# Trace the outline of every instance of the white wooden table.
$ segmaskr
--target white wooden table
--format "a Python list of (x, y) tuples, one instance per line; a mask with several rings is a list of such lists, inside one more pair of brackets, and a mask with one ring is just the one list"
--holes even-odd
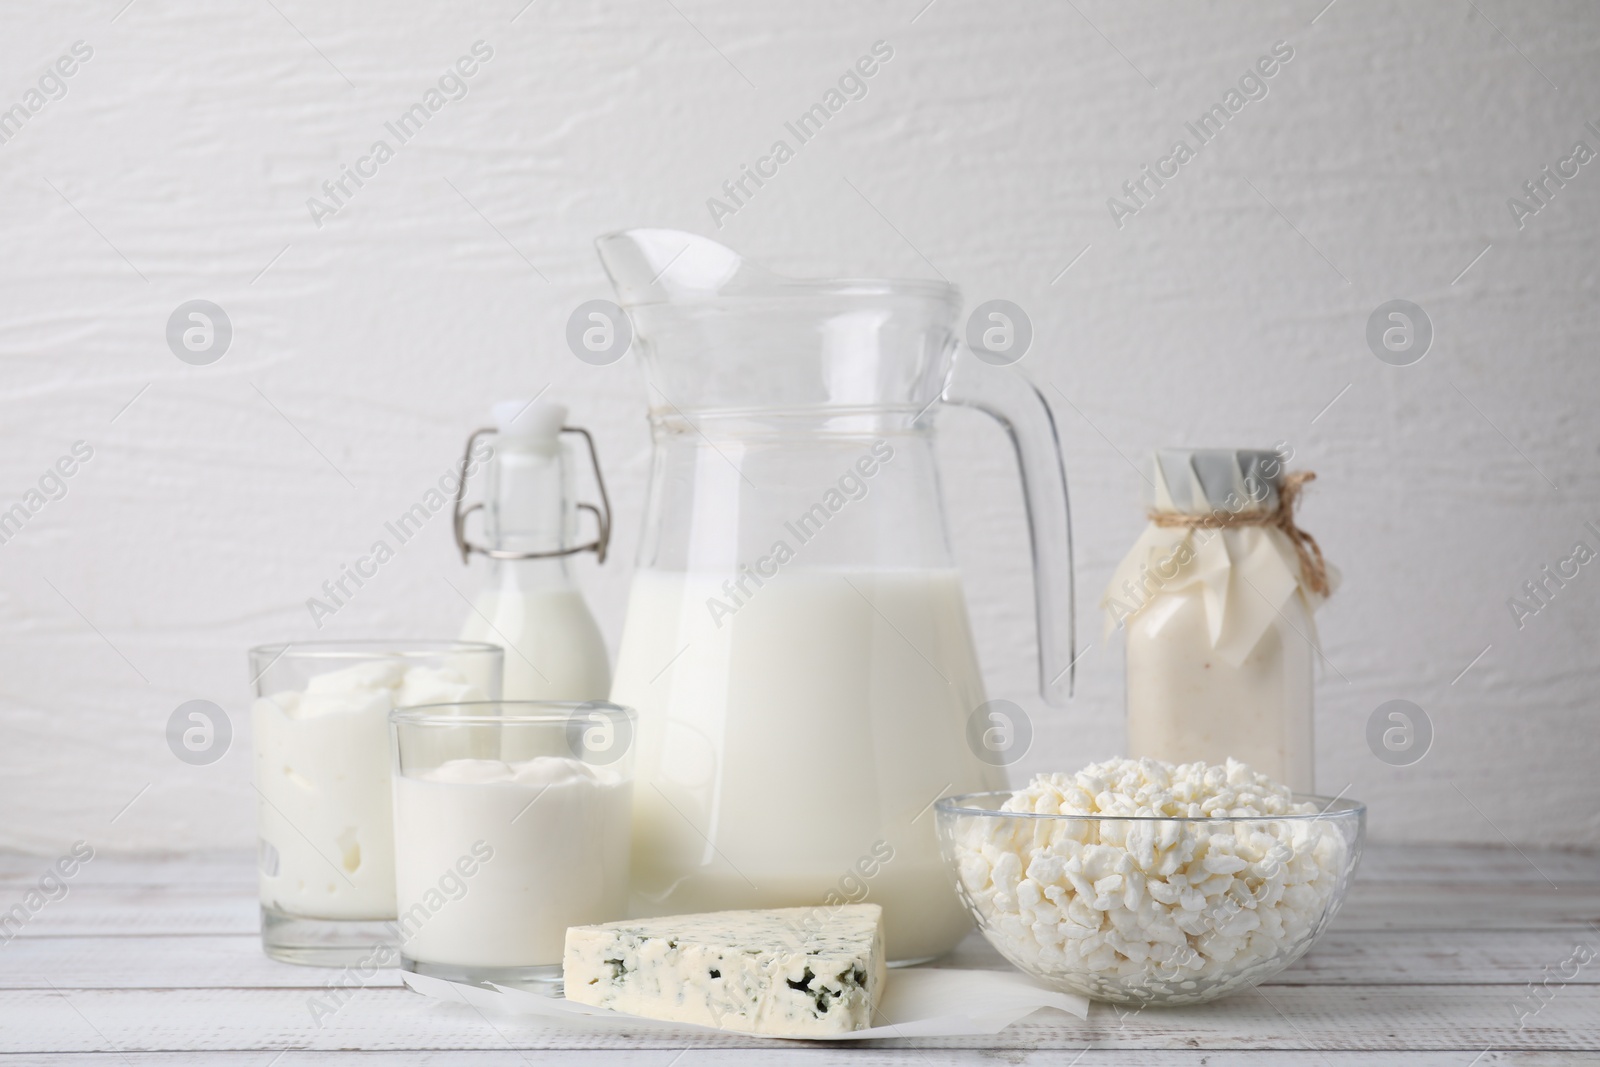
[[(424, 999), (383, 971), (319, 1028), (306, 1003), (335, 972), (276, 964), (259, 951), (253, 865), (248, 855), (133, 859), (98, 856), (71, 880), (68, 896), (44, 906), (0, 951), (0, 1063), (58, 1064), (145, 1063), (300, 1065), (347, 1057), (385, 1063), (471, 1065), (569, 1062), (640, 1065), (855, 1062), (1162, 1065), (1175, 1064), (1471, 1065), (1600, 1062), (1600, 855), (1460, 848), (1370, 848), (1342, 915), (1310, 956), (1260, 989), (1209, 1005), (1125, 1014), (1096, 1004), (1086, 1023), (1053, 1011), (1040, 1012), (994, 1037), (871, 1042), (853, 1046), (776, 1044), (739, 1037), (657, 1031), (596, 1033), (550, 1028)], [(48, 866), (44, 859), (0, 854), (0, 912), (17, 902)], [(963, 966), (1005, 966), (975, 934), (950, 962)]]

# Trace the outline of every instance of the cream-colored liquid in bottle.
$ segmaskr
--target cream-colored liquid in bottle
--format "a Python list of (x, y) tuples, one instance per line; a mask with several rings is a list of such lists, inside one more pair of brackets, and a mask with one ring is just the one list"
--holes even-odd
[(970, 929), (939, 853), (931, 804), (941, 795), (1004, 787), (1004, 772), (978, 760), (967, 746), (967, 719), (985, 700), (958, 573), (950, 569), (812, 569), (777, 573), (732, 612), (712, 617), (709, 601), (728, 603), (723, 573), (640, 570), (634, 578), (612, 700), (639, 710), (638, 780), (635, 788), (632, 912), (641, 915), (824, 904), (842, 899), (876, 902), (885, 908), (887, 951), (893, 961), (934, 957), (951, 949)]
[(1282, 523), (1292, 521), (1294, 494), (1305, 475), (1286, 482), (1287, 454), (1264, 450), (1164, 449), (1146, 457), (1144, 491), (1152, 522), (1114, 573), (1102, 601), (1110, 625), (1125, 627), (1128, 755), (1177, 763), (1240, 761), (1303, 794), (1314, 790), (1313, 678), (1316, 632), (1310, 609), (1323, 598)]
[[(1129, 755), (1180, 763), (1199, 761), (1219, 765), (1232, 757), (1302, 793), (1312, 791), (1312, 651), (1308, 642), (1291, 631), (1271, 627), (1238, 665), (1229, 664), (1210, 647), (1204, 605), (1198, 592), (1161, 596), (1127, 624), (1127, 722)], [(1298, 597), (1283, 607), (1288, 625), (1304, 633), (1310, 629), (1309, 616)]]

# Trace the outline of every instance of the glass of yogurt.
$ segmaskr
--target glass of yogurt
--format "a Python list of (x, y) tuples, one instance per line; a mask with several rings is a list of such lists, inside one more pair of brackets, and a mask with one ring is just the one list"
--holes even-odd
[(503, 650), (491, 644), (448, 641), (303, 641), (257, 647), (248, 653), (255, 696), (251, 718), (258, 804), (259, 870), (263, 947), (268, 956), (287, 962), (327, 966), (392, 965), (396, 903), (388, 713), (398, 706), (499, 698)]
[(566, 928), (625, 918), (628, 899), (635, 711), (609, 702), (483, 701), (400, 709), (389, 715), (393, 764), (397, 930), (402, 968), (455, 981), (517, 985), (553, 993), (558, 991)]

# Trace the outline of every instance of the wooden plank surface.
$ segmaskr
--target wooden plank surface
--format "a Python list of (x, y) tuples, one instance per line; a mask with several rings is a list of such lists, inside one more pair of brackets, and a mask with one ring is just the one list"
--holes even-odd
[[(1352, 887), (1336, 922), (1344, 930), (1498, 929), (1502, 930), (1584, 928), (1600, 923), (1600, 882), (1567, 881), (1555, 888), (1543, 883), (1474, 882), (1463, 880), (1394, 882), (1359, 879)], [(65, 898), (48, 904), (28, 921), (20, 936), (154, 934), (256, 934), (259, 921), (255, 883), (207, 885), (176, 877), (169, 885), (97, 883), (73, 885)]]
[(781, 1049), (745, 1050), (692, 1048), (675, 1052), (659, 1050), (588, 1050), (556, 1056), (520, 1050), (384, 1051), (292, 1052), (84, 1053), (9, 1056), (0, 1052), (0, 1064), (27, 1062), (31, 1067), (154, 1067), (181, 1062), (186, 1067), (317, 1067), (326, 1063), (406, 1067), (531, 1067), (576, 1062), (588, 1067), (745, 1067), (750, 1064), (807, 1067), (844, 1063), (854, 1067), (933, 1067), (1004, 1064), (1016, 1067), (1330, 1067), (1505, 1067), (1543, 1067), (1598, 1062), (1584, 1053), (1450, 1050), (1396, 1054), (1392, 1052), (1249, 1050), (1193, 1051), (1088, 1049), (1080, 1052), (1008, 1050), (993, 1056), (980, 1050)]
[[(486, 1017), (469, 1008), (425, 999), (405, 989), (376, 988), (357, 991), (335, 1016), (317, 1025), (309, 1001), (313, 989), (274, 989), (9, 991), (0, 995), (0, 1052), (292, 1049), (477, 1049), (771, 1047), (772, 1042), (742, 1036), (654, 1030), (610, 1031), (558, 1026), (514, 1017)], [(933, 1038), (870, 1043), (885, 1047), (1083, 1050), (1086, 1046), (1127, 1049), (1483, 1050), (1600, 1050), (1600, 986), (1565, 987), (1519, 1030), (1514, 1005), (1524, 989), (1508, 986), (1280, 987), (1250, 992), (1206, 1005), (1121, 1015), (1111, 1007), (1097, 1006), (1086, 1023), (1048, 1010), (993, 1036)]]
[[(481, 1016), (470, 1009), (433, 1002), (400, 987), (393, 974), (380, 974), (320, 1027), (307, 1002), (335, 972), (277, 964), (259, 952), (254, 875), (248, 856), (97, 858), (72, 878), (66, 897), (46, 905), (0, 952), (0, 1063), (324, 1063), (362, 1048), (378, 1063), (540, 1063), (532, 1049), (566, 1049), (582, 1063), (651, 1064), (820, 1062), (979, 1062), (1110, 1064), (1302, 1064), (1522, 1064), (1600, 1061), (1600, 855), (1471, 848), (1371, 849), (1344, 910), (1312, 954), (1259, 989), (1212, 1005), (1129, 1014), (1096, 1004), (1087, 1023), (1047, 1011), (992, 1037), (822, 1047), (764, 1043), (736, 1036), (666, 1031), (602, 1032)], [(0, 911), (34, 883), (49, 863), (36, 857), (0, 856)], [(1528, 986), (1549, 977), (1581, 944), (1596, 950), (1597, 959), (1537, 1001)], [(951, 966), (1004, 967), (1005, 963), (976, 935), (944, 962)]]
[[(22, 937), (0, 951), (0, 989), (305, 988), (319, 986), (332, 973), (270, 961), (261, 951), (256, 934), (177, 936), (158, 935)], [(1421, 985), (1516, 984), (1543, 980), (1545, 968), (1565, 961), (1584, 938), (1562, 930), (1507, 931), (1431, 930), (1371, 931), (1334, 928), (1310, 954), (1265, 985)], [(1005, 968), (1009, 965), (976, 933), (942, 964), (967, 968)], [(1600, 984), (1599, 965), (1580, 970), (1570, 984)], [(368, 985), (399, 987), (401, 982), (394, 972), (381, 972)], [(1600, 933), (1585, 941), (1600, 948)]]

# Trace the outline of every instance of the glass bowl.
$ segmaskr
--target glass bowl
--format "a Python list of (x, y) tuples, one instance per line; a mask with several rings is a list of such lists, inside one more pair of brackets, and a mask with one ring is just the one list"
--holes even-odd
[(1337, 913), (1359, 860), (1365, 833), (1365, 805), (1352, 800), (1296, 795), (1294, 801), (1316, 805), (1310, 814), (1194, 818), (1049, 814), (1000, 811), (1011, 791), (943, 797), (935, 806), (941, 850), (961, 899), (988, 941), (1015, 966), (1052, 988), (1118, 1004), (1173, 1005), (1201, 1003), (1231, 994), (1276, 975), (1307, 951)]

